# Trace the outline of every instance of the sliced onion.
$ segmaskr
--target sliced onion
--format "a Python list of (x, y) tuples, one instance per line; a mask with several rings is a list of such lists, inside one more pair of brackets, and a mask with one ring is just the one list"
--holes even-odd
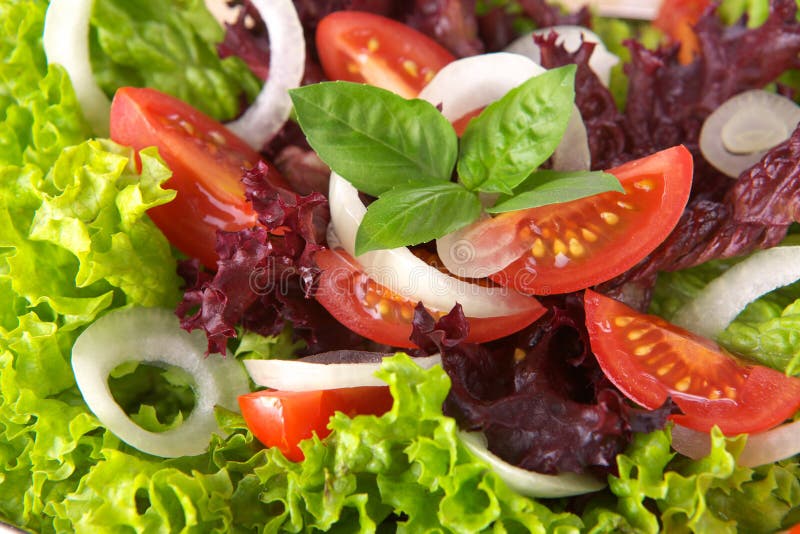
[[(247, 376), (240, 363), (231, 358), (223, 358), (217, 355), (205, 357), (206, 337), (199, 331), (188, 333), (180, 328), (178, 319), (171, 310), (150, 308), (130, 308), (113, 312), (100, 318), (87, 328), (77, 339), (72, 349), (72, 364), (77, 384), (87, 405), (105, 427), (126, 443), (144, 452), (161, 457), (193, 456), (203, 453), (207, 448), (211, 435), (220, 432), (214, 414), (214, 406), (219, 405), (238, 412), (238, 395), (249, 392)], [(196, 395), (195, 407), (181, 425), (160, 433), (147, 431), (132, 421), (113, 398), (108, 383), (109, 374), (119, 365), (130, 361), (178, 367), (188, 372), (194, 379), (193, 389)]]
[[(746, 467), (755, 467), (776, 462), (800, 454), (800, 421), (794, 421), (761, 433), (748, 435), (747, 440), (737, 460), (737, 464)], [(672, 445), (675, 450), (692, 459), (699, 459), (709, 455), (711, 448), (711, 439), (708, 433), (696, 431), (676, 424), (672, 430), (673, 441)]]
[(621, 61), (617, 56), (609, 52), (598, 35), (587, 28), (581, 26), (563, 25), (537, 29), (522, 36), (506, 47), (506, 51), (523, 55), (531, 59), (538, 64), (541, 64), (541, 55), (539, 46), (534, 42), (533, 35), (548, 35), (554, 31), (558, 36), (556, 43), (564, 46), (567, 51), (574, 52), (578, 50), (583, 42), (597, 43), (589, 60), (589, 65), (605, 86), (609, 86), (611, 69)]
[[(406, 247), (372, 251), (355, 257), (355, 243), (357, 231), (366, 211), (366, 207), (359, 197), (358, 191), (346, 180), (334, 172), (331, 176), (329, 195), (331, 214), (331, 230), (336, 241), (361, 264), (365, 273), (377, 283), (410, 300), (423, 303), (426, 307), (441, 311), (450, 311), (456, 303), (460, 303), (466, 316), (479, 318), (490, 317), (501, 317), (531, 310), (530, 298), (503, 287), (485, 287), (460, 280), (443, 273), (417, 257)], [(333, 245), (329, 237), (329, 244)]]
[(681, 308), (672, 319), (674, 323), (707, 338), (714, 339), (735, 319), (748, 304), (763, 295), (778, 288), (792, 283), (800, 279), (800, 246), (781, 246), (757, 252), (729, 269), (708, 284), (696, 297)]
[(43, 44), (48, 63), (61, 65), (67, 72), (74, 88), (78, 102), (89, 125), (97, 136), (107, 137), (109, 132), (110, 101), (97, 84), (92, 71), (89, 52), (89, 29), (93, 0), (52, 0), (48, 7), (45, 18), (43, 38)]
[(769, 149), (788, 139), (800, 120), (800, 107), (790, 99), (777, 94), (761, 90), (750, 90), (732, 97), (715, 110), (704, 122), (700, 135), (700, 148), (705, 158), (720, 171), (731, 177), (736, 178), (743, 172), (758, 162)]
[[(497, 53), (463, 58), (442, 68), (418, 96), (435, 105), (441, 104), (443, 114), (449, 121), (455, 121), (470, 112), (490, 104), (530, 78), (545, 72), (544, 68), (526, 57), (511, 53)], [(476, 230), (486, 236), (490, 224), (479, 222), (437, 240), (437, 252), (445, 267), (457, 276), (471, 278), (482, 278), (498, 272), (515, 260), (529, 247), (508, 232), (505, 239), (480, 240), (475, 234)], [(564, 136), (553, 156), (554, 169), (568, 171), (586, 170), (590, 168), (590, 155), (586, 130), (578, 109), (574, 108)]]
[(227, 124), (228, 128), (245, 140), (256, 150), (260, 150), (283, 126), (290, 115), (292, 103), (287, 90), (300, 86), (305, 66), (305, 43), (302, 26), (292, 0), (252, 0), (269, 33), (270, 50), (269, 76), (256, 100), (241, 117)]
[(664, 0), (559, 0), (559, 4), (571, 11), (575, 11), (587, 5), (595, 13), (600, 16), (617, 18), (651, 20), (655, 19), (657, 15), (661, 5)]
[(547, 475), (527, 470), (511, 465), (498, 457), (488, 450), (485, 436), (479, 432), (459, 432), (459, 437), (470, 452), (491, 466), (493, 470), (506, 484), (511, 489), (521, 494), (538, 498), (555, 498), (579, 495), (599, 491), (607, 485), (593, 476), (574, 473), (564, 473), (557, 475)]
[[(253, 381), (258, 385), (278, 390), (289, 391), (307, 391), (368, 386), (386, 386), (385, 382), (375, 376), (382, 364), (381, 360), (356, 363), (321, 363), (299, 360), (274, 360), (250, 359), (243, 362)], [(425, 369), (441, 364), (441, 356), (437, 355), (412, 359), (416, 364)]]

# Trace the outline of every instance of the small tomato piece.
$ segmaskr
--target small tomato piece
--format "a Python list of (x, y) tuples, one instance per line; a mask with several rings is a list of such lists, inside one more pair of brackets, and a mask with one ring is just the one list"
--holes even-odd
[(338, 11), (328, 15), (321, 20), (316, 30), (316, 41), (323, 70), (329, 79), (366, 83), (390, 90), (407, 98), (414, 98), (440, 69), (455, 59), (453, 55), (431, 38), (404, 24), (376, 14), (354, 11)]
[(584, 298), (587, 326), (593, 351), (604, 373), (628, 398), (649, 409), (656, 409), (670, 396), (683, 413), (672, 416), (675, 422), (694, 430), (708, 431), (716, 424), (725, 435), (760, 432), (776, 426), (794, 415), (800, 408), (800, 380), (762, 366), (746, 364), (729, 354), (712, 341), (693, 334), (656, 316), (642, 314), (620, 302), (587, 289)]
[[(149, 88), (122, 87), (116, 93), (111, 106), (110, 135), (115, 142), (131, 147), (137, 151), (154, 145), (174, 175), (164, 184), (166, 188), (177, 190), (177, 196), (172, 202), (151, 209), (147, 212), (172, 244), (189, 256), (197, 258), (207, 267), (216, 269), (216, 234), (218, 230), (234, 232), (256, 225), (256, 214), (247, 200), (241, 180), (244, 169), (250, 169), (261, 159), (259, 154), (224, 126), (181, 100)], [(270, 164), (268, 178), (274, 185), (289, 188), (282, 176)]]
[(391, 409), (393, 401), (388, 386), (365, 386), (349, 388), (293, 392), (265, 390), (242, 395), (238, 399), (242, 414), (248, 427), (258, 440), (267, 447), (276, 447), (291, 461), (301, 461), (305, 457), (298, 444), (316, 434), (321, 440), (330, 434), (329, 421), (335, 412), (341, 412), (350, 417), (358, 415), (381, 415)]
[(674, 0), (662, 3), (656, 18), (653, 22), (654, 26), (663, 31), (674, 41), (680, 43), (679, 60), (682, 64), (691, 63), (700, 50), (699, 41), (693, 27), (710, 4), (710, 0)]
[(688, 200), (692, 185), (693, 163), (691, 154), (684, 146), (675, 146), (608, 171), (619, 179), (626, 193), (610, 192), (572, 201), (502, 214), (485, 222), (489, 230), (482, 239), (492, 241), (492, 232), (514, 232), (517, 241), (511, 248), (526, 250), (524, 254), (504, 269), (489, 277), (497, 283), (511, 287), (522, 293), (542, 295), (573, 292), (604, 282), (628, 270), (653, 250), (667, 237), (679, 220)]

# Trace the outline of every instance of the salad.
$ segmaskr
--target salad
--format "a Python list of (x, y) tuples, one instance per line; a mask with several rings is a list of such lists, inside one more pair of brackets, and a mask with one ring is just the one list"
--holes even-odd
[(795, 0), (675, 1), (652, 21), (624, 19), (542, 1), (340, 2), (243, 0), (223, 26), (200, 0), (173, 2), (169, 10), (154, 0), (0, 0), (0, 479), (0, 520), (32, 532), (297, 532), (334, 530), (352, 532), (778, 532), (800, 523), (800, 471), (796, 415), (800, 409), (800, 279), (797, 236), (800, 141), (796, 95), (800, 30)]

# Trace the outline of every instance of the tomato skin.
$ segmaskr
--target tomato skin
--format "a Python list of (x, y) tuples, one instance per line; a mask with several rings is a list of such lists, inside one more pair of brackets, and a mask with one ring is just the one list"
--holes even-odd
[(303, 461), (304, 455), (298, 445), (302, 440), (310, 438), (315, 433), (321, 439), (330, 434), (328, 423), (335, 412), (341, 412), (351, 417), (358, 415), (382, 415), (391, 409), (393, 401), (388, 386), (365, 386), (361, 387), (297, 392), (264, 390), (243, 395), (238, 398), (240, 408), (248, 427), (258, 440), (267, 447), (276, 447), (291, 461)]
[(663, 2), (653, 23), (655, 27), (663, 31), (674, 41), (680, 43), (679, 60), (682, 64), (691, 63), (700, 50), (699, 41), (693, 27), (710, 4), (710, 0), (673, 0), (669, 2)]
[(397, 93), (407, 98), (414, 98), (440, 69), (455, 59), (453, 55), (431, 38), (404, 24), (376, 14), (356, 11), (338, 11), (328, 15), (321, 20), (316, 30), (316, 43), (323, 69), (328, 79), (368, 83)]
[[(216, 230), (237, 231), (256, 225), (256, 215), (245, 196), (241, 179), (243, 169), (252, 168), (261, 158), (249, 145), (218, 122), (178, 99), (152, 89), (125, 87), (118, 90), (112, 102), (110, 123), (111, 138), (116, 142), (134, 148), (137, 152), (149, 146), (156, 146), (161, 156), (173, 172), (173, 176), (165, 183), (165, 187), (177, 190), (177, 196), (172, 202), (151, 209), (147, 212), (172, 244), (189, 256), (198, 258), (207, 268), (216, 269)], [(285, 181), (271, 165), (268, 177), (276, 186), (288, 187)]]
[[(370, 279), (353, 258), (342, 249), (318, 251), (315, 256), (315, 261), (321, 270), (318, 286), (314, 296), (337, 320), (351, 330), (376, 342), (403, 348), (417, 348), (410, 340), (414, 310), (417, 303), (395, 294)], [(529, 325), (544, 314), (546, 310), (539, 302), (532, 298), (530, 308), (524, 312), (502, 317), (480, 318), (468, 318), (469, 334), (465, 341), (479, 343), (498, 339), (514, 333)], [(437, 317), (445, 313), (437, 310), (429, 310)]]
[(671, 416), (676, 423), (699, 431), (708, 431), (716, 424), (725, 435), (760, 432), (776, 426), (794, 415), (800, 408), (800, 380), (763, 366), (745, 364), (727, 353), (714, 342), (697, 336), (658, 317), (641, 313), (615, 300), (587, 289), (584, 298), (587, 326), (593, 351), (606, 376), (630, 399), (650, 409), (659, 408), (670, 396), (683, 413)]
[(516, 233), (526, 252), (504, 269), (490, 276), (492, 280), (526, 294), (543, 295), (573, 292), (604, 282), (628, 270), (658, 246), (669, 234), (680, 219), (691, 192), (693, 165), (691, 153), (681, 144), (608, 171), (619, 179), (626, 193), (610, 192), (569, 202), (503, 214), (489, 221), (499, 231)]

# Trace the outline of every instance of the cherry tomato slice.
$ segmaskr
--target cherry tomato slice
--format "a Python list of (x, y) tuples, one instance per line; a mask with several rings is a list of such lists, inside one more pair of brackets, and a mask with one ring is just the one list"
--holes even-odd
[(242, 414), (248, 427), (258, 440), (266, 446), (279, 448), (288, 459), (295, 461), (303, 461), (304, 455), (298, 445), (302, 440), (310, 438), (315, 433), (321, 439), (330, 434), (329, 421), (335, 412), (341, 412), (351, 417), (362, 414), (373, 415), (381, 415), (391, 409), (393, 401), (388, 386), (365, 386), (350, 388), (296, 392), (265, 390), (243, 395), (238, 399)]
[[(236, 231), (256, 225), (256, 215), (245, 196), (241, 179), (243, 169), (252, 168), (260, 159), (260, 155), (221, 124), (180, 100), (152, 89), (125, 87), (118, 90), (112, 102), (110, 121), (111, 138), (118, 143), (132, 147), (137, 151), (154, 145), (174, 174), (164, 186), (178, 191), (176, 198), (168, 204), (151, 209), (148, 213), (172, 244), (189, 256), (198, 258), (207, 267), (216, 269), (216, 230)], [(276, 185), (288, 187), (284, 179), (270, 166), (269, 179)]]
[[(321, 273), (315, 297), (337, 320), (353, 331), (374, 341), (396, 347), (411, 348), (417, 347), (410, 340), (414, 310), (416, 303), (392, 292), (387, 288), (375, 282), (365, 274), (358, 263), (343, 249), (317, 251), (315, 259)], [(544, 314), (546, 310), (537, 300), (531, 298), (530, 308), (523, 312), (501, 317), (481, 318), (468, 318), (470, 330), (466, 341), (479, 343), (501, 338), (516, 332), (529, 325)], [(450, 311), (428, 310), (437, 318)]]
[(340, 11), (329, 14), (320, 21), (316, 33), (316, 41), (323, 70), (329, 79), (368, 83), (397, 93), (407, 98), (415, 97), (440, 69), (455, 59), (453, 55), (432, 39), (412, 28), (394, 20), (372, 13), (353, 11)]
[(607, 377), (630, 399), (650, 409), (659, 407), (670, 395), (684, 414), (672, 416), (677, 423), (696, 430), (707, 431), (717, 424), (725, 435), (763, 431), (775, 426), (794, 415), (800, 408), (800, 380), (762, 366), (745, 364), (727, 353), (713, 341), (697, 336), (658, 317), (640, 313), (617, 301), (587, 289), (584, 298), (587, 326), (593, 352)]
[(692, 182), (693, 165), (691, 153), (684, 146), (676, 146), (610, 170), (621, 182), (626, 194), (610, 192), (569, 202), (503, 214), (487, 222), (498, 232), (515, 232), (527, 252), (504, 269), (489, 278), (526, 294), (552, 294), (572, 292), (604, 282), (624, 272), (640, 261), (667, 237), (679, 220), (688, 200)]

